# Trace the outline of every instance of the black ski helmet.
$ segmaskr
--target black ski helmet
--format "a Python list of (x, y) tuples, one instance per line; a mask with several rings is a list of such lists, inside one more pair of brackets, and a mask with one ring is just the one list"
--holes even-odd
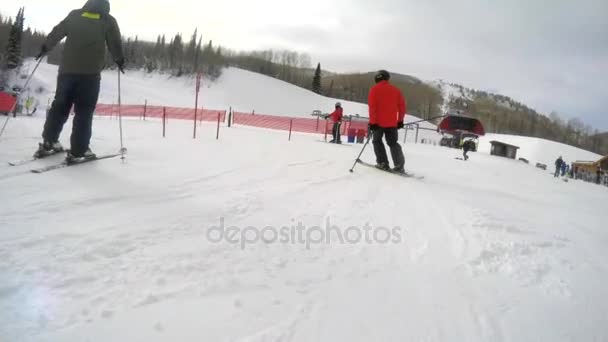
[(83, 10), (88, 11), (90, 11), (95, 13), (99, 13), (103, 15), (108, 15), (110, 12), (110, 4), (109, 0), (88, 0), (84, 6), (83, 5)]
[(342, 106), (340, 102), (337, 102), (335, 105), (336, 108), (341, 108)]
[(375, 78), (375, 82), (378, 83), (382, 81), (386, 81), (390, 80), (390, 74), (388, 71), (384, 70), (380, 70), (376, 73)]

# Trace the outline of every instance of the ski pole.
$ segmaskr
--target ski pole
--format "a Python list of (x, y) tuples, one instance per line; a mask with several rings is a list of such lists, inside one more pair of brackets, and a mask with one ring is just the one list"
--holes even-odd
[(370, 134), (368, 136), (367, 140), (357, 158), (354, 163), (352, 168), (349, 170), (352, 174), (354, 172), (354, 168), (355, 168), (360, 159), (360, 158), (368, 145), (370, 141), (372, 136), (371, 131)]
[(123, 141), (122, 117), (121, 110), (121, 71), (119, 68), (118, 73), (118, 113), (119, 119), (120, 141), (120, 146), (121, 160), (125, 161), (125, 155), (126, 149), (124, 148)]
[[(3, 126), (1, 130), (0, 131), (0, 136), (1, 138), (6, 128), (10, 118), (10, 114), (14, 111), (17, 105), (19, 98), (20, 93), (18, 93), (16, 100), (8, 114)], [(22, 91), (25, 90), (31, 81), (42, 60), (42, 58), (39, 58), (37, 62), (34, 69), (33, 70), (30, 74), (26, 82), (22, 88)]]

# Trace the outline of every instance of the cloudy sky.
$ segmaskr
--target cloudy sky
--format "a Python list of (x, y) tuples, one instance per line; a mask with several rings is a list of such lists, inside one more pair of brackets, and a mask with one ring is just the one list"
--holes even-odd
[[(112, 0), (112, 13), (118, 20), (125, 35), (154, 40), (159, 33), (173, 34), (179, 31), (189, 36), (197, 26), (207, 39), (233, 49), (285, 48), (310, 53), (313, 62), (320, 61), (325, 69), (336, 71), (368, 71), (383, 68), (429, 80), (442, 79), (474, 88), (498, 92), (510, 96), (546, 113), (556, 111), (565, 117), (577, 116), (601, 130), (608, 130), (608, 0), (312, 0), (304, 1), (268, 0), (170, 0)], [(28, 25), (47, 32), (73, 8), (81, 7), (85, 0), (4, 0), (0, 10), (4, 14), (14, 15), (20, 6), (25, 6)]]

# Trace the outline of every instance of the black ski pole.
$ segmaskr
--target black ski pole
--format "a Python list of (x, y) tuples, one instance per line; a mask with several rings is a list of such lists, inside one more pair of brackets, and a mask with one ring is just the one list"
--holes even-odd
[(122, 119), (121, 104), (122, 106), (121, 95), (121, 71), (119, 67), (118, 72), (118, 113), (119, 119), (120, 141), (120, 146), (121, 160), (123, 161), (125, 160), (125, 156), (126, 148), (124, 148), (123, 141), (123, 136)]
[[(17, 105), (19, 98), (20, 93), (19, 92), (12, 107), (9, 113), (8, 114), (3, 126), (1, 130), (0, 131), (0, 138), (1, 138), (5, 130), (10, 118), (10, 114), (14, 111)], [(39, 66), (43, 58), (39, 58), (36, 64), (34, 69), (28, 78), (21, 91), (24, 91), (27, 87), (31, 81), (32, 78)]]
[(353, 173), (356, 166), (360, 159), (360, 158), (368, 145), (370, 141), (372, 136), (372, 132), (369, 133), (367, 140), (357, 158), (354, 163), (352, 168), (349, 170), (352, 174)]

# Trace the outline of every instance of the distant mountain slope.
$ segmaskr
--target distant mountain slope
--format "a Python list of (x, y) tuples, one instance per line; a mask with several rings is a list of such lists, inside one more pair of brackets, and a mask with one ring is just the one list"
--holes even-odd
[(484, 123), (487, 132), (492, 133), (527, 136), (540, 138), (558, 142), (602, 154), (608, 153), (608, 135), (601, 135), (591, 127), (584, 124), (581, 120), (574, 118), (566, 120), (555, 113), (548, 115), (539, 112), (516, 100), (506, 96), (468, 88), (461, 85), (440, 81), (430, 83), (441, 91), (444, 98), (442, 113), (455, 112), (464, 113), (479, 119)]

